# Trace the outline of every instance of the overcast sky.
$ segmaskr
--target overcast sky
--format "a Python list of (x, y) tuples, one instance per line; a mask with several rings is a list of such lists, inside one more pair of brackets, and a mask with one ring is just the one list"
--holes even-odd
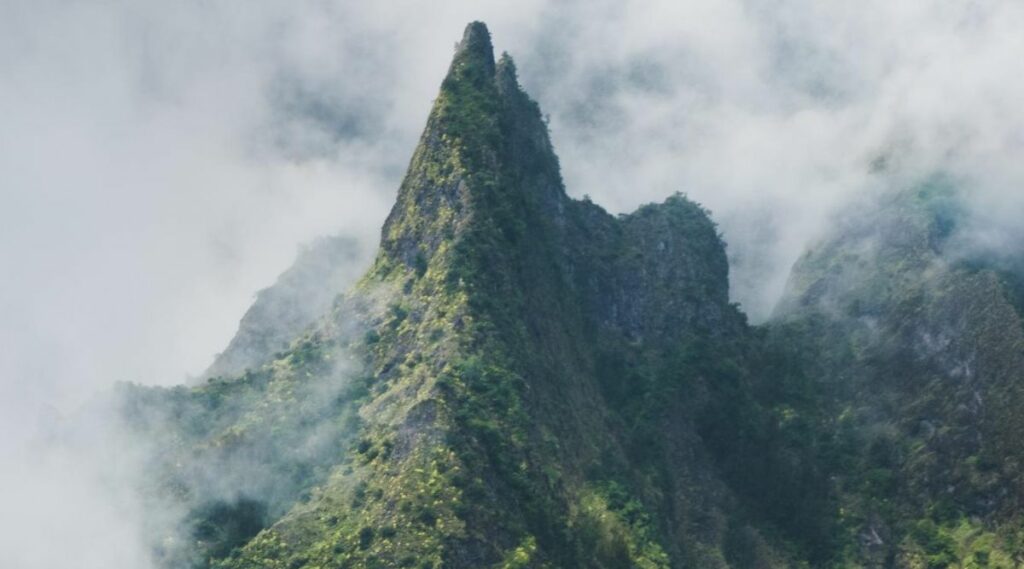
[(1024, 5), (1009, 1), (825, 2), (789, 0), (519, 2), (153, 1), (0, 0), (0, 258), (4, 275), (0, 282), (0, 396), (8, 416), (32, 414), (45, 402), (63, 409), (116, 380), (171, 384), (202, 371), (226, 344), (255, 292), (288, 266), (299, 244), (324, 233), (351, 234), (370, 253), (464, 24), (476, 18), (488, 22), (497, 48), (516, 57), (522, 81), (548, 115), (570, 195), (588, 195), (615, 213), (681, 190), (714, 211), (734, 258), (733, 295), (756, 320), (768, 313), (795, 258), (843, 201), (880, 183), (869, 166), (881, 156), (905, 179), (942, 167), (979, 179), (997, 202), (1017, 192), (1024, 139)]

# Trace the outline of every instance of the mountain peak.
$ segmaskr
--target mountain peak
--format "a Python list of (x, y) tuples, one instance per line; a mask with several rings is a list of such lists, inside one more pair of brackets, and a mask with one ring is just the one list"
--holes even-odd
[(452, 64), (452, 72), (461, 66), (471, 67), (482, 70), (485, 76), (493, 77), (495, 69), (495, 64), (492, 44), (489, 31), (484, 23), (479, 21), (475, 21), (468, 24), (465, 29), (462, 40), (457, 44), (456, 51)]
[(490, 36), (484, 23), (474, 22), (468, 25), (438, 94), (394, 207), (383, 231), (382, 252), (387, 258), (381, 266), (386, 272), (398, 265), (415, 268), (422, 274), (444, 242), (451, 240), (479, 222), (485, 224), (490, 214), (529, 194), (542, 201), (549, 213), (557, 211), (564, 196), (558, 165), (537, 105), (519, 88), (514, 65), (506, 53), (496, 65)]
[(503, 52), (497, 64), (496, 68), (495, 81), (500, 92), (504, 95), (519, 90), (517, 73), (515, 64), (512, 58), (507, 52)]

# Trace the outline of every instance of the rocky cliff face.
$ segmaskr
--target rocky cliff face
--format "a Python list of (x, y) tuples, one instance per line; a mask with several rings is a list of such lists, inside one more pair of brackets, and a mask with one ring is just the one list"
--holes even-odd
[[(177, 512), (172, 529), (153, 521), (153, 549), (163, 566), (236, 568), (365, 567), (652, 567), (936, 566), (942, 555), (964, 560), (978, 548), (953, 540), (954, 520), (967, 519), (972, 542), (987, 540), (991, 561), (1009, 560), (1014, 547), (988, 523), (1008, 523), (1016, 461), (1016, 376), (1022, 354), (1020, 321), (998, 273), (940, 263), (946, 220), (911, 197), (852, 224), (800, 262), (775, 322), (755, 329), (728, 299), (728, 268), (723, 244), (706, 211), (679, 194), (621, 217), (566, 196), (548, 134), (536, 104), (520, 89), (511, 57), (495, 61), (487, 28), (476, 22), (466, 29), (383, 230), (378, 257), (362, 279), (306, 325), (243, 325), (235, 344), (252, 344), (246, 337), (293, 337), (286, 349), (222, 363), (223, 374), (200, 387), (159, 390), (124, 387), (125, 415), (138, 433), (162, 450), (151, 464), (153, 510)], [(948, 518), (932, 515), (950, 503)]]

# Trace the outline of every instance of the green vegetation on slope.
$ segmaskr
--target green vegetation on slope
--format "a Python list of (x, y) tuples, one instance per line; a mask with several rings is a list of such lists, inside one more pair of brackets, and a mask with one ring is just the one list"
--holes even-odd
[(819, 458), (819, 464), (830, 471), (840, 497), (842, 525), (858, 539), (845, 546), (841, 564), (907, 567), (955, 567), (1016, 566), (1007, 561), (1019, 557), (1017, 501), (1020, 413), (1024, 344), (1011, 273), (976, 255), (965, 263), (963, 238), (969, 217), (950, 178), (936, 176), (917, 187), (885, 196), (881, 203), (867, 204), (827, 241), (807, 254), (794, 269), (789, 295), (772, 330), (790, 337), (790, 344), (804, 346), (803, 367), (818, 380), (818, 406), (837, 419), (831, 430), (845, 441), (843, 453)]

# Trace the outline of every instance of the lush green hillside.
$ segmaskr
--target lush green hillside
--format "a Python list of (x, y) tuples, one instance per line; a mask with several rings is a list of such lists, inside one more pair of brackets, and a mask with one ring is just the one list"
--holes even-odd
[[(1021, 357), (1024, 339), (1017, 310), (1021, 288), (1011, 264), (947, 259), (943, 247), (957, 226), (955, 195), (937, 185), (897, 196), (853, 219), (799, 262), (775, 320), (755, 329), (728, 299), (728, 267), (723, 243), (707, 211), (680, 195), (616, 218), (589, 201), (567, 198), (541, 112), (519, 86), (511, 57), (495, 61), (487, 28), (474, 22), (465, 31), (382, 233), (379, 255), (361, 280), (300, 332), (260, 319), (258, 338), (296, 337), (285, 349), (228, 366), (202, 387), (158, 390), (127, 386), (123, 390), (126, 420), (153, 447), (150, 533), (158, 560), (166, 567), (264, 568), (403, 567), (701, 568), (858, 567), (1010, 566), (1019, 546), (1015, 526)], [(269, 289), (267, 298), (300, 298)]]
[(947, 567), (1016, 566), (1021, 553), (1018, 526), (1022, 415), (1019, 408), (1024, 401), (1024, 330), (1019, 317), (1019, 266), (964, 247), (962, 236), (970, 218), (953, 181), (938, 175), (908, 190), (890, 193), (867, 204), (797, 263), (771, 331), (804, 346), (808, 372), (818, 378), (822, 406), (836, 418), (835, 432), (847, 438), (849, 449), (842, 461), (830, 466), (843, 499), (843, 523), (859, 535), (859, 545), (847, 549), (848, 559), (891, 566)]

